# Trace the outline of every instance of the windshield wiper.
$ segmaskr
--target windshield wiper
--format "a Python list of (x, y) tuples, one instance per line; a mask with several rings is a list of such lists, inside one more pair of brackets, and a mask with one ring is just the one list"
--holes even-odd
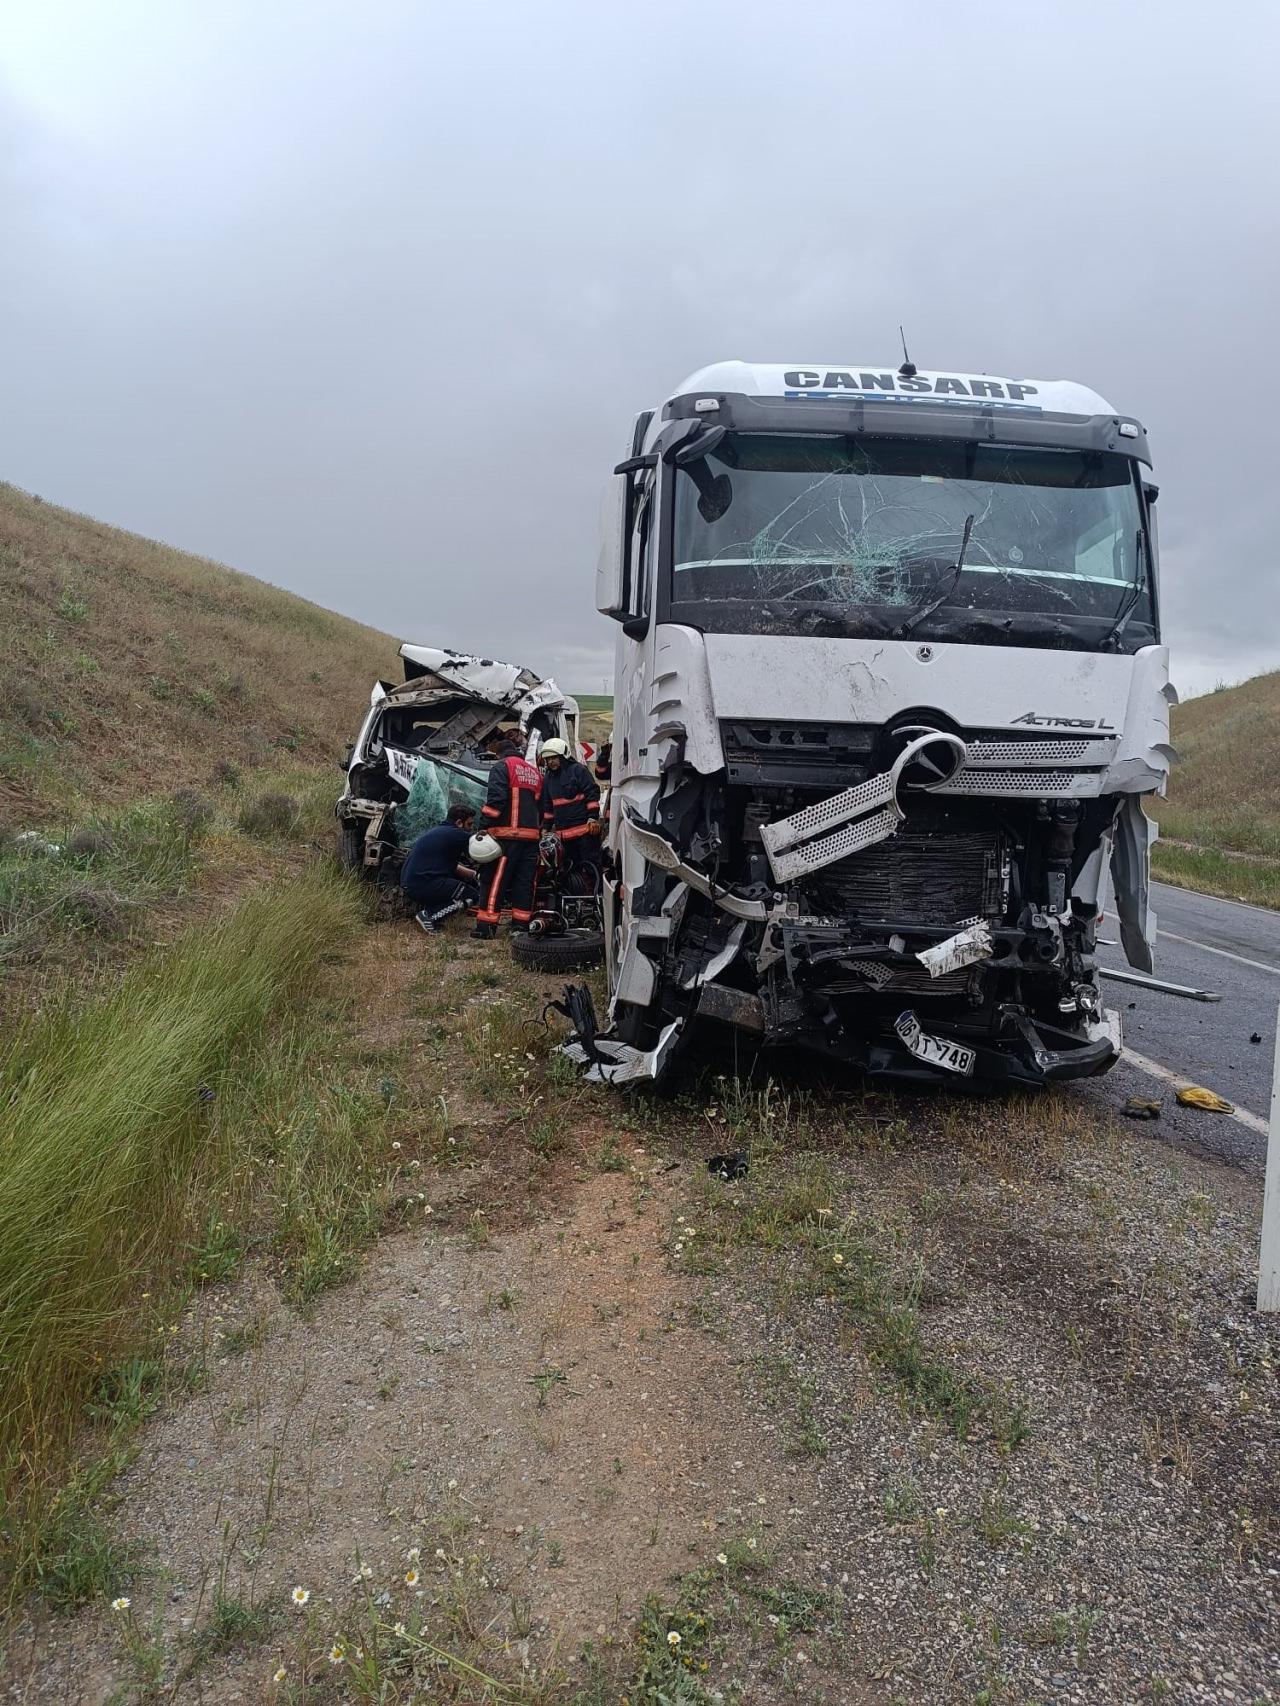
[(956, 588), (963, 571), (965, 557), (976, 517), (972, 512), (966, 518), (960, 547), (950, 580), (944, 590), (929, 602), (912, 613), (898, 628), (895, 637), (901, 638), (910, 632), (922, 621), (932, 614), (948, 600)]
[(1134, 582), (1123, 598), (1112, 625), (1100, 643), (1099, 650), (1105, 650), (1113, 646), (1118, 649), (1121, 638), (1147, 585), (1146, 565), (1147, 561), (1144, 534), (1140, 525), (1136, 534), (1136, 573)]

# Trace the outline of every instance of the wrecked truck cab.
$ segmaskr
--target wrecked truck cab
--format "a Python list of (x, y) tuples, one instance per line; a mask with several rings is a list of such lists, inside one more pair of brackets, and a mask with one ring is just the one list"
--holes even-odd
[(522, 666), (448, 650), (404, 644), (400, 648), (405, 678), (401, 684), (374, 683), (366, 716), (345, 763), (347, 782), (335, 809), (339, 825), (339, 853), (344, 867), (373, 876), (398, 864), (403, 849), (421, 831), (442, 820), (450, 796), (480, 805), (490, 762), (484, 745), (500, 732), (532, 747), (556, 735), (578, 752), (578, 706), (557, 685)]
[(1103, 1007), (1094, 952), (1103, 875), (1109, 870), (1129, 960), (1148, 970), (1155, 926), (1147, 892), (1151, 825), (1141, 800), (1163, 789), (1170, 759), (1168, 658), (1159, 636), (1154, 498), (1144, 428), (1078, 384), (902, 370), (766, 367), (730, 362), (697, 372), (658, 410), (641, 415), (607, 495), (596, 605), (618, 623), (612, 783), (605, 893), (610, 1023), (594, 1044), (597, 1076), (618, 1080), (660, 1076), (696, 1032), (714, 1026), (760, 1045), (808, 1048), (879, 1078), (1036, 1084), (1105, 1072), (1120, 1053), (1119, 1019)]

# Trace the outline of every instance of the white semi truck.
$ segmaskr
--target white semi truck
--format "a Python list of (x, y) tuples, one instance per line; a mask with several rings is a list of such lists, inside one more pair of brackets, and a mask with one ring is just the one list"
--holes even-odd
[(1144, 427), (1077, 383), (876, 367), (720, 363), (695, 372), (658, 408), (640, 415), (609, 489), (596, 605), (617, 623), (612, 789), (604, 887), (610, 1025), (586, 1047), (598, 1077), (656, 1078), (702, 1026), (731, 1027), (757, 1044), (807, 1047), (878, 1077), (993, 1080), (1033, 1085), (1105, 1072), (1119, 1056), (1119, 1018), (1104, 1007), (1093, 950), (1107, 872), (1129, 963), (1149, 972), (1155, 924), (1147, 893), (1151, 825), (1142, 798), (1163, 790), (1170, 761), (1168, 656), (1159, 633), (1154, 487)]

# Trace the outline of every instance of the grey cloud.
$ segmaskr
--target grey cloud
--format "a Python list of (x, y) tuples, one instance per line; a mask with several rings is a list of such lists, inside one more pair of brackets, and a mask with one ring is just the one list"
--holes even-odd
[(53, 498), (216, 556), (401, 634), (526, 657), (581, 687), (597, 687), (613, 638), (590, 608), (599, 490), (637, 411), (713, 358), (886, 360), (903, 320), (922, 364), (1080, 378), (1147, 422), (1158, 459), (1168, 635), (1193, 686), (1276, 658), (1280, 639), (1270, 507), (1277, 127), (1268, 79), (1278, 31), (1269, 7), (1066, 8), (737, 4), (437, 8), (225, 5), (212, 21), (139, 0), (111, 10), (25, 1), (25, 25), (0, 84), (0, 211), (8, 238), (0, 287), (8, 347), (0, 473)]

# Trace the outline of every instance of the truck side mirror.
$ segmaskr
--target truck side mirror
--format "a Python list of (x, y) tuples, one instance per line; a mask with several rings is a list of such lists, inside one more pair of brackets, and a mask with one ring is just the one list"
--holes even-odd
[(1155, 504), (1159, 495), (1159, 486), (1153, 483), (1144, 481), (1142, 485), (1143, 494), (1147, 504), (1149, 507)]
[(615, 619), (623, 619), (628, 615), (625, 576), (626, 552), (630, 505), (629, 496), (630, 474), (620, 474), (613, 477), (606, 488), (602, 505), (600, 549), (596, 571), (596, 606), (600, 613)]

